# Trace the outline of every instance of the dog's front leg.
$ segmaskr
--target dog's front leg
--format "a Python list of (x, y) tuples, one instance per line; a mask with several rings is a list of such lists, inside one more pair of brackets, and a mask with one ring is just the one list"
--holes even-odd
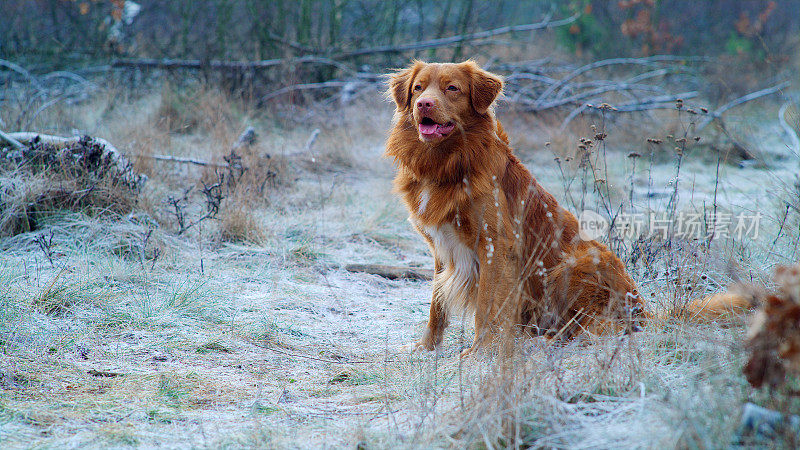
[(413, 344), (411, 350), (424, 349), (431, 351), (441, 344), (444, 331), (448, 324), (447, 310), (441, 292), (440, 286), (443, 268), (438, 256), (435, 260), (435, 266), (433, 284), (433, 290), (428, 321), (425, 332), (422, 338)]
[(503, 244), (491, 246), (493, 252), (479, 252), (479, 280), (476, 287), (475, 310), (475, 337), (471, 347), (462, 351), (461, 356), (465, 357), (484, 347), (488, 342), (497, 337), (498, 333), (505, 322), (511, 319), (511, 311), (513, 304), (511, 297), (513, 292), (510, 255)]

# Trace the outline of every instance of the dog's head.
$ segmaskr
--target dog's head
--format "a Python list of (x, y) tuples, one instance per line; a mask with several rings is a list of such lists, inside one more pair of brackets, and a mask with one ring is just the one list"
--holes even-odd
[(418, 136), (421, 141), (435, 143), (447, 139), (457, 128), (464, 131), (478, 121), (487, 119), (493, 103), (502, 91), (503, 83), (500, 77), (482, 69), (472, 60), (456, 64), (450, 63), (430, 64), (415, 60), (410, 67), (391, 74), (389, 92), (396, 104), (397, 112), (405, 115), (417, 128)]

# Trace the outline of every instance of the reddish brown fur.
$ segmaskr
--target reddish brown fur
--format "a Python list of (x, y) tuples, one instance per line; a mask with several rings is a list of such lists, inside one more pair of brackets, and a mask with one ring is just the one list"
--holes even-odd
[[(578, 234), (578, 221), (546, 191), (512, 153), (506, 133), (495, 117), (492, 105), (502, 90), (502, 79), (481, 69), (472, 61), (456, 64), (428, 64), (416, 61), (410, 67), (392, 74), (389, 91), (397, 106), (392, 130), (387, 143), (386, 155), (393, 158), (398, 167), (394, 186), (410, 211), (410, 221), (430, 245), (435, 261), (434, 288), (427, 331), (417, 346), (431, 349), (440, 344), (450, 307), (474, 308), (476, 335), (471, 352), (499, 329), (512, 326), (523, 328), (534, 334), (572, 336), (580, 332), (607, 333), (635, 329), (637, 321), (647, 315), (635, 284), (616, 255), (596, 241), (583, 241)], [(432, 138), (424, 136), (418, 127), (424, 115), (440, 124), (453, 122), (455, 129), (444, 137)], [(432, 111), (426, 112), (416, 103), (423, 98), (436, 104)]]

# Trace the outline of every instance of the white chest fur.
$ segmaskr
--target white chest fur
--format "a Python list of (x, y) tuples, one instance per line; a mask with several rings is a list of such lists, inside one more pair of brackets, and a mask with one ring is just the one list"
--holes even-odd
[(453, 306), (464, 307), (468, 306), (470, 294), (477, 280), (479, 267), (477, 254), (473, 249), (464, 244), (458, 236), (452, 224), (447, 223), (437, 227), (429, 226), (423, 228), (433, 242), (433, 246), (437, 257), (443, 266), (444, 271), (435, 277), (434, 287), (447, 303)]
[(428, 203), (430, 199), (430, 191), (426, 188), (421, 191), (419, 195), (419, 203), (417, 211), (417, 215), (423, 215), (427, 208)]

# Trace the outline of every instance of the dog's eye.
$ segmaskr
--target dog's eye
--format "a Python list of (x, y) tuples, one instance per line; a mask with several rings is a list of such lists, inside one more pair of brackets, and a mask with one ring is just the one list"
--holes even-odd
[(454, 85), (449, 85), (447, 88), (448, 91), (458, 91), (458, 88)]
[(422, 88), (422, 86), (418, 84), (414, 86), (414, 90), (417, 91), (421, 90)]

